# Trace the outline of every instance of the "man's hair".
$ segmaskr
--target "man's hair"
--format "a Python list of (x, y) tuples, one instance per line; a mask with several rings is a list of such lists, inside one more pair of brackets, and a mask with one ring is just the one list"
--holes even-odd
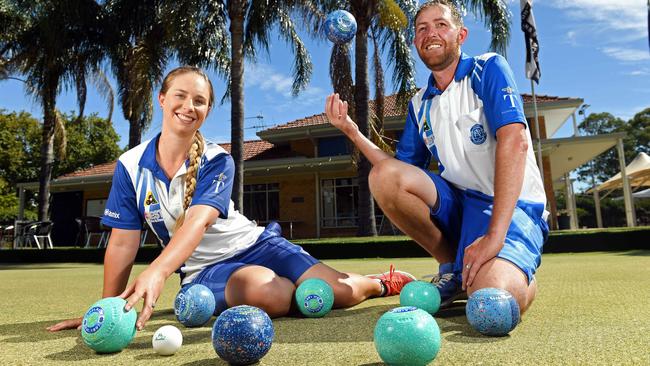
[(415, 18), (416, 22), (418, 17), (422, 11), (433, 6), (446, 6), (450, 9), (453, 23), (459, 27), (464, 27), (463, 22), (461, 14), (455, 2), (451, 0), (429, 0), (421, 5), (418, 9)]

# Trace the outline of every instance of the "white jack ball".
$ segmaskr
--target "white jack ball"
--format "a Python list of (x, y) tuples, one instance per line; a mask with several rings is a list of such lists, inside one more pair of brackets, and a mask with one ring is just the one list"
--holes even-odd
[(158, 354), (166, 356), (171, 355), (177, 352), (180, 348), (182, 344), (183, 340), (182, 334), (179, 329), (172, 325), (166, 325), (159, 328), (154, 334), (152, 340), (152, 344), (153, 348)]

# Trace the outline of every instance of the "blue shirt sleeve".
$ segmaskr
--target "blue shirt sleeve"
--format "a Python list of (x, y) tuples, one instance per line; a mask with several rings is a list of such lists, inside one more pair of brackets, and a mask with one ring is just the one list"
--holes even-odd
[(231, 156), (227, 154), (220, 154), (203, 164), (199, 170), (196, 188), (192, 199), (191, 206), (196, 205), (207, 205), (213, 207), (219, 211), (221, 218), (227, 218), (233, 183), (234, 175), (234, 162)]
[(487, 60), (483, 66), (480, 95), (491, 134), (496, 138), (496, 131), (501, 127), (513, 123), (523, 123), (526, 127), (526, 119), (524, 114), (523, 103), (515, 82), (512, 71), (504, 58), (499, 55), (495, 55)]
[(137, 207), (137, 202), (136, 193), (130, 177), (124, 165), (118, 159), (113, 177), (111, 189), (101, 222), (105, 225), (114, 228), (134, 230), (138, 230), (142, 229), (143, 218)]
[(398, 144), (395, 158), (401, 161), (423, 168), (427, 168), (430, 164), (431, 154), (420, 135), (416, 116), (412, 102), (409, 102), (409, 107), (404, 129)]

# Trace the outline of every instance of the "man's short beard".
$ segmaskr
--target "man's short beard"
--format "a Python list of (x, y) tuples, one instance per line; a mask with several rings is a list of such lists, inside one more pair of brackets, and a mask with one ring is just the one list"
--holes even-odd
[(434, 71), (441, 71), (443, 70), (460, 58), (460, 48), (456, 45), (454, 52), (448, 53), (442, 62), (438, 62), (434, 64), (430, 64), (421, 57), (422, 61), (423, 61), (429, 70)]

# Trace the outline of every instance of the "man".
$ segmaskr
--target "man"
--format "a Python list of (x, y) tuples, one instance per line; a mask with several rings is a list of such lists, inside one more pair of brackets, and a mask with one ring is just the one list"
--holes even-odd
[[(435, 0), (422, 5), (416, 15), (414, 44), (421, 59), (431, 71), (428, 84), (411, 99), (405, 126), (394, 158), (381, 150), (360, 133), (356, 125), (347, 115), (347, 102), (341, 101), (336, 94), (327, 97), (326, 113), (331, 123), (342, 131), (374, 165), (368, 180), (372, 194), (389, 219), (425, 249), (440, 263), (439, 272), (432, 281), (440, 289), (443, 308), (481, 288), (494, 287), (506, 290), (515, 297), (523, 314), (533, 301), (536, 291), (535, 272), (540, 263), (542, 246), (548, 231), (543, 184), (536, 163), (520, 97), (511, 71), (504, 58), (493, 53), (470, 57), (461, 52), (461, 46), (467, 38), (468, 32), (456, 7), (449, 0)], [(427, 170), (432, 156), (438, 163), (438, 174)]]

